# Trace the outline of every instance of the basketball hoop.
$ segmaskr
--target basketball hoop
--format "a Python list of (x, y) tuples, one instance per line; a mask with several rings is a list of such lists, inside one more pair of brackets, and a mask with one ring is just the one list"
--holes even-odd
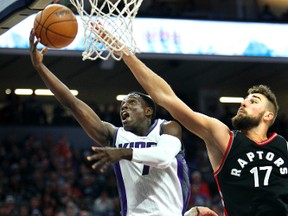
[[(70, 0), (71, 3), (76, 9), (81, 18), (84, 29), (84, 45), (85, 49), (82, 54), (83, 60), (89, 59), (90, 60), (95, 60), (99, 58), (106, 60), (111, 56), (118, 61), (122, 59), (122, 54), (130, 55), (124, 49), (126, 46), (129, 50), (129, 52), (133, 54), (139, 51), (133, 36), (133, 21), (143, 0), (74, 0)], [(101, 37), (93, 25), (94, 24), (100, 22), (104, 30), (109, 32), (105, 38)], [(115, 55), (115, 52), (119, 53), (119, 55)], [(119, 47), (119, 41), (121, 45)]]

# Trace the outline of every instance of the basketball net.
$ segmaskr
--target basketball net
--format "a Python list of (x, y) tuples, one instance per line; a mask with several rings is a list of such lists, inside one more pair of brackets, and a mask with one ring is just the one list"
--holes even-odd
[[(133, 36), (133, 21), (143, 0), (74, 0), (70, 0), (71, 3), (76, 9), (81, 18), (84, 29), (84, 50), (82, 54), (83, 60), (87, 59), (92, 60), (100, 59), (107, 60), (110, 56), (119, 61), (122, 59), (123, 54), (129, 55), (130, 53), (134, 54), (139, 51)], [(104, 38), (97, 34), (97, 30), (92, 25), (96, 23), (101, 23), (101, 25), (104, 30), (109, 32)], [(124, 50), (125, 47), (129, 49), (129, 53)], [(117, 55), (114, 54), (116, 50)]]

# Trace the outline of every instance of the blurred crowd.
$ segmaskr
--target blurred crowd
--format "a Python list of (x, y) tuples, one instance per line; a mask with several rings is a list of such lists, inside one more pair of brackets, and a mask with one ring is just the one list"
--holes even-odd
[[(1, 140), (0, 151), (0, 216), (7, 216), (77, 216), (91, 215), (100, 216), (114, 216), (119, 215), (119, 202), (116, 184), (112, 168), (103, 174), (98, 173), (90, 168), (90, 164), (86, 159), (86, 155), (90, 153), (88, 149), (78, 149), (70, 145), (69, 138), (64, 135), (55, 139), (51, 133), (47, 132), (44, 137), (37, 138), (37, 134), (31, 132), (22, 140), (17, 140), (14, 133), (9, 133)], [(77, 141), (81, 142), (81, 138)]]

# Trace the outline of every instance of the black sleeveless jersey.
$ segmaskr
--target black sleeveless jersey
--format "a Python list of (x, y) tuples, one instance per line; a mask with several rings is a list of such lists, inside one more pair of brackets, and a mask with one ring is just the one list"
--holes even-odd
[(214, 173), (218, 188), (223, 201), (225, 216), (288, 216), (288, 156), (287, 141), (281, 136), (274, 133), (266, 140), (260, 143), (257, 143), (251, 140), (239, 131), (232, 131), (231, 138), (222, 163), (219, 169)]

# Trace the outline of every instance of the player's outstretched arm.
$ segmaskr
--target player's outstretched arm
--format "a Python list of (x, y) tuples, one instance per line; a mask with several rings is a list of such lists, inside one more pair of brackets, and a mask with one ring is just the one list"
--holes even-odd
[(154, 100), (158, 104), (163, 107), (176, 119), (184, 126), (189, 130), (201, 138), (205, 140), (207, 137), (211, 137), (211, 133), (222, 128), (224, 129), (227, 135), (228, 129), (225, 125), (218, 121), (200, 113), (194, 111), (189, 107), (179, 98), (177, 96), (167, 82), (148, 67), (134, 55), (123, 55), (123, 59), (124, 61), (140, 84), (145, 90)]
[(194, 111), (189, 107), (179, 98), (176, 95), (168, 83), (149, 68), (134, 55), (123, 55), (123, 59), (124, 61), (140, 84), (145, 90), (154, 100), (158, 104), (163, 107), (177, 120), (186, 128), (205, 141), (208, 152), (209, 158), (214, 170), (218, 169), (228, 144), (230, 137), (230, 131), (228, 127), (217, 119), (208, 116)]
[(46, 47), (44, 48), (40, 51), (37, 50), (37, 45), (41, 39), (37, 39), (34, 43), (35, 37), (34, 29), (32, 29), (30, 35), (30, 55), (32, 63), (34, 67), (39, 74), (42, 79), (47, 87), (52, 91), (57, 99), (63, 106), (67, 106), (67, 107), (71, 106), (71, 102), (74, 102), (75, 100), (74, 96), (70, 93), (70, 91), (67, 86), (58, 79), (44, 64), (43, 61), (44, 54), (48, 51)]
[(153, 99), (156, 103), (166, 108), (168, 108), (166, 102), (167, 104), (167, 99), (170, 100), (175, 99), (177, 98), (175, 94), (168, 83), (161, 77), (156, 74), (134, 55), (130, 54), (129, 56), (125, 55), (123, 55), (123, 59), (125, 63), (129, 68), (137, 80), (145, 90)]
[[(153, 99), (156, 103), (166, 108), (165, 103), (167, 98), (177, 98), (173, 91), (167, 83), (161, 77), (156, 74), (151, 70), (133, 54), (129, 52), (128, 47), (124, 47), (122, 51), (124, 55), (121, 55), (120, 51), (113, 51), (117, 55), (122, 56), (124, 61), (131, 71), (135, 77), (145, 90)], [(104, 27), (100, 21), (91, 23), (91, 25), (95, 30), (95, 31), (102, 39), (111, 44), (114, 48), (114, 50), (119, 50), (119, 47), (123, 47), (123, 44), (119, 41), (106, 29)]]
[(35, 33), (33, 28), (30, 33), (30, 39), (29, 37), (30, 47), (30, 55), (32, 63), (34, 67), (39, 74), (45, 84), (53, 93), (58, 101), (66, 108), (70, 109), (76, 119), (86, 132), (95, 142), (100, 143), (104, 145), (108, 145), (113, 136), (114, 128), (111, 124), (107, 123), (103, 123), (95, 112), (86, 104), (82, 101), (77, 98), (70, 92), (69, 88), (56, 77), (43, 63), (43, 56), (47, 50), (47, 48), (42, 49), (42, 51), (37, 50), (37, 45), (40, 39), (35, 40)]

